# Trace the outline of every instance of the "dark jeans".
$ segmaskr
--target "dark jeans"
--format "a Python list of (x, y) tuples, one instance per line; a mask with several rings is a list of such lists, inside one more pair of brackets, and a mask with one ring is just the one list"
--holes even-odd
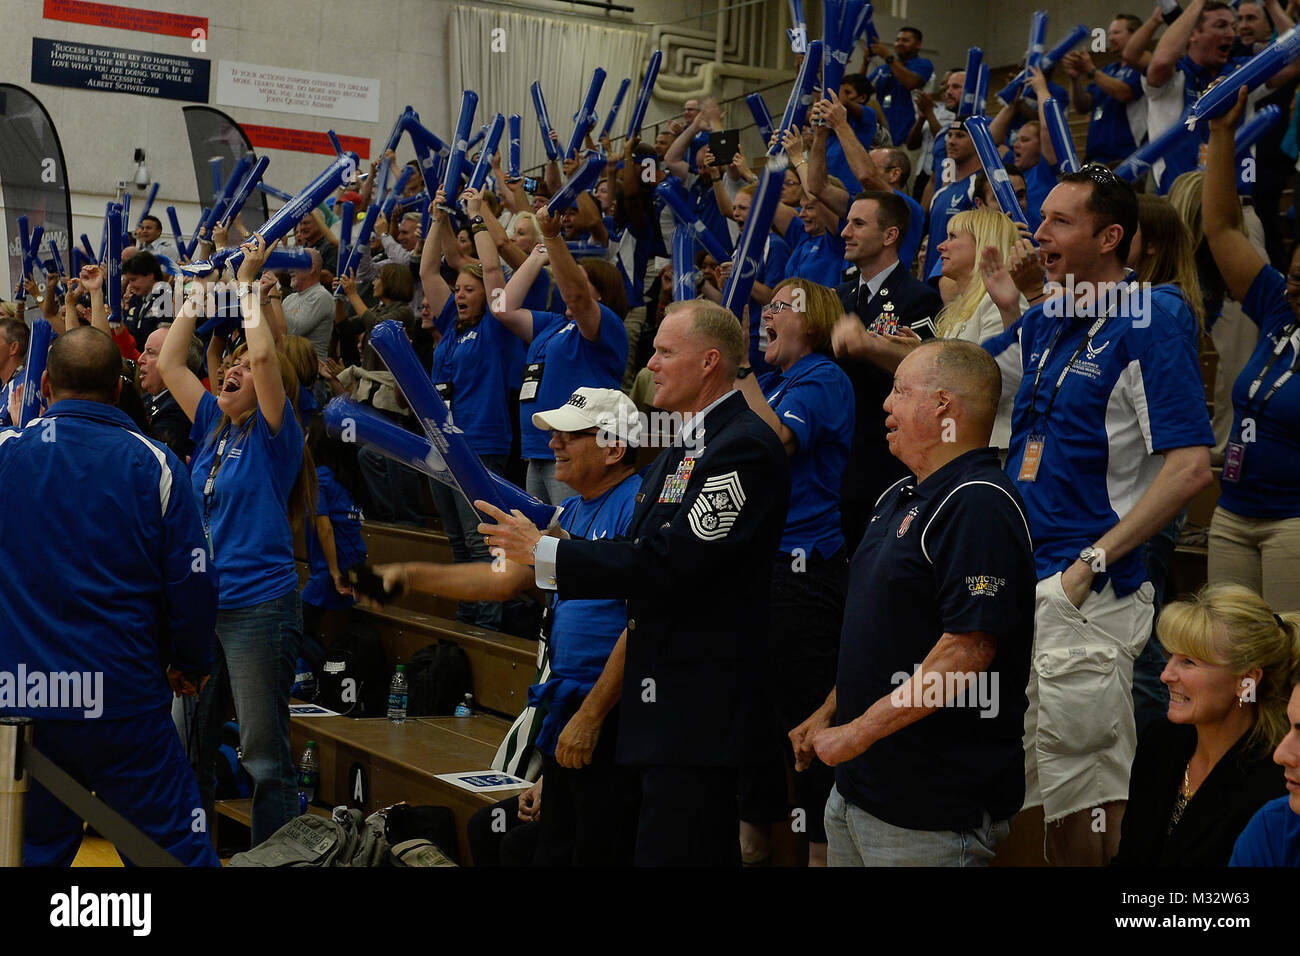
[[(492, 558), (483, 536), (477, 532), (477, 525), (484, 520), (463, 494), (434, 479), (429, 479), (431, 493), (449, 541), (454, 563), (478, 562), (491, 563)], [(500, 630), (503, 605), (499, 602), (471, 602), (463, 601), (458, 603), (457, 620), (492, 630)], [(481, 455), (480, 460), (489, 471), (501, 474), (507, 460), (507, 455)]]
[(420, 484), (424, 476), (418, 471), (367, 448), (359, 448), (357, 455), (358, 464), (370, 498), (371, 508), (366, 517), (380, 521), (413, 525), (423, 527), (427, 521), (421, 507)]
[(221, 730), (225, 720), (227, 693), (233, 696), (239, 726), (241, 762), (253, 781), (252, 846), (260, 844), (284, 824), (298, 816), (297, 775), (290, 749), (288, 704), (302, 632), (299, 592), (292, 590), (281, 597), (249, 607), (219, 611), (212, 674), (199, 699), (193, 734), (192, 753), (204, 810), (208, 820), (212, 818)]
[(1156, 632), (1156, 624), (1167, 598), (1170, 570), (1175, 547), (1188, 518), (1185, 509), (1173, 521), (1144, 544), (1142, 550), (1142, 558), (1148, 577), (1154, 588), (1154, 617), (1151, 635), (1144, 649), (1134, 664), (1133, 695), (1137, 735), (1140, 740), (1143, 731), (1151, 722), (1164, 716), (1168, 710), (1169, 694), (1160, 677), (1166, 664), (1165, 654)]
[(816, 759), (803, 772), (794, 772), (794, 753), (787, 734), (823, 704), (834, 685), (848, 574), (847, 561), (842, 550), (829, 560), (810, 554), (802, 571), (789, 555), (779, 555), (774, 564), (770, 594), (770, 618), (771, 670), (766, 691), (776, 715), (772, 732), (772, 758), (763, 765), (740, 768), (740, 819), (756, 824), (773, 823), (790, 819), (787, 795), (787, 774), (792, 772), (797, 800), (810, 842), (825, 843), (824, 808), (834, 780), (832, 769)]

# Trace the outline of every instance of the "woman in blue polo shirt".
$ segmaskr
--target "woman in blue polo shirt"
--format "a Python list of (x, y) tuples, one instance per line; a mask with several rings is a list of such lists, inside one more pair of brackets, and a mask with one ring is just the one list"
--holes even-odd
[[(539, 499), (557, 505), (575, 492), (555, 478), (555, 456), (549, 445), (549, 433), (532, 425), (532, 415), (536, 410), (560, 407), (578, 387), (619, 389), (628, 359), (628, 337), (622, 320), (627, 310), (625, 286), (620, 272), (606, 261), (590, 258), (575, 261), (562, 235), (560, 219), (542, 211), (536, 214), (543, 239), (505, 285), (499, 265), (484, 254), (484, 276), (490, 298), (504, 302), (497, 312), (498, 320), (527, 346), (523, 383), (520, 392), (521, 454), (528, 464), (526, 490)], [(549, 258), (563, 313), (535, 311), (523, 307), (523, 296)], [(467, 192), (466, 199), (472, 213), (477, 198)], [(486, 247), (488, 239), (481, 234), (475, 238)]]
[(270, 249), (258, 234), (241, 247), (246, 255), (239, 268), (246, 351), (237, 350), (218, 396), (208, 392), (186, 364), (197, 308), (180, 309), (157, 360), (165, 384), (193, 424), (192, 436), (196, 444), (191, 464), (191, 480), (200, 503), (210, 562), (219, 578), (219, 602), (213, 672), (197, 707), (198, 780), (210, 821), (220, 731), (225, 719), (225, 687), (230, 687), (238, 717), (243, 764), (253, 779), (252, 842), (257, 845), (298, 814), (296, 775), (290, 751), (288, 701), (301, 639), (301, 612), (291, 530), (315, 501), (314, 467), (304, 449), (303, 434), (290, 396), (297, 394), (297, 378), (286, 355), (277, 352), (269, 323), (259, 320), (257, 279)]
[(1228, 291), (1260, 329), (1259, 341), (1232, 389), (1233, 421), (1224, 457), (1220, 499), (1211, 523), (1208, 544), (1208, 576), (1210, 583), (1237, 582), (1252, 589), (1277, 611), (1300, 611), (1300, 429), (1300, 277), (1300, 250), (1294, 255), (1285, 278), (1259, 255), (1241, 230), (1242, 212), (1237, 197), (1233, 138), (1245, 101), (1244, 90), (1232, 112), (1212, 122), (1203, 183), (1203, 230)]
[[(789, 818), (785, 786), (787, 764), (793, 767), (793, 754), (785, 732), (801, 723), (800, 709), (816, 708), (834, 684), (847, 574), (847, 558), (840, 526), (839, 491), (855, 424), (853, 389), (848, 377), (828, 355), (833, 325), (844, 310), (831, 288), (793, 277), (780, 283), (762, 314), (768, 342), (765, 358), (779, 373), (763, 391), (746, 368), (736, 383), (752, 409), (776, 431), (791, 458), (791, 498), (779, 553), (775, 555), (770, 597), (773, 676), (768, 690), (776, 706), (785, 761), (741, 773), (742, 850), (751, 858), (766, 855), (769, 824)], [(806, 812), (811, 858), (825, 862), (826, 841), (821, 815), (834, 779), (829, 768), (817, 762), (794, 777), (799, 804)]]
[[(508, 401), (509, 373), (514, 339), (489, 308), (483, 277), (483, 265), (474, 262), (460, 267), (453, 290), (447, 284), (440, 272), (440, 254), (447, 215), (438, 208), (445, 201), (441, 188), (429, 210), (434, 222), (421, 259), (421, 280), (441, 337), (433, 356), (432, 380), (457, 425), (488, 470), (502, 474), (510, 451), (512, 435)], [(437, 481), (430, 480), (432, 496), (452, 548), (453, 561), (491, 562), (492, 558), (477, 525), (482, 520), (464, 495)], [(500, 626), (502, 608), (498, 602), (462, 602), (458, 608), (458, 620), (493, 629)], [(486, 227), (479, 223), (471, 227), (487, 236)], [(499, 258), (493, 248), (492, 261), (499, 270)]]

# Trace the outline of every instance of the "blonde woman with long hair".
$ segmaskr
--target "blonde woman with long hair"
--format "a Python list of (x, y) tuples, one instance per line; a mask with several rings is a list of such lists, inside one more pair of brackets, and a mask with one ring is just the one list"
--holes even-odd
[[(942, 277), (955, 284), (955, 293), (936, 318), (937, 337), (964, 339), (978, 344), (1001, 333), (1030, 307), (1022, 292), (1016, 291), (1017, 302), (998, 304), (987, 291), (982, 260), (987, 249), (996, 249), (998, 263), (1008, 262), (1020, 236), (1018, 229), (1005, 214), (987, 208), (958, 213), (949, 220), (947, 238), (938, 248)], [(1005, 450), (1010, 443), (1011, 416), (1019, 380), (1013, 377), (1016, 370), (999, 362), (1004, 381), (990, 446)]]
[(1116, 864), (1142, 866), (1224, 866), (1228, 861), (1239, 833), (1263, 804), (1287, 793), (1283, 771), (1272, 759), (1273, 750), (1290, 730), (1287, 709), (1300, 659), (1300, 614), (1279, 615), (1252, 590), (1237, 584), (1210, 584), (1191, 599), (1169, 604), (1160, 616), (1156, 631), (1170, 656), (1161, 677), (1171, 695), (1166, 718), (1154, 722), (1144, 734), (1136, 752)]
[[(1004, 261), (1009, 257), (1012, 248), (1020, 237), (1017, 228), (1005, 214), (986, 209), (962, 211), (948, 220), (947, 239), (938, 246), (942, 276), (955, 284), (955, 295), (939, 314), (936, 323), (937, 336), (943, 338), (959, 338), (977, 343), (1002, 332), (1007, 325), (998, 307), (986, 290), (980, 266), (981, 253), (989, 246), (996, 248)], [(1021, 296), (1020, 311), (1025, 311), (1029, 305)]]

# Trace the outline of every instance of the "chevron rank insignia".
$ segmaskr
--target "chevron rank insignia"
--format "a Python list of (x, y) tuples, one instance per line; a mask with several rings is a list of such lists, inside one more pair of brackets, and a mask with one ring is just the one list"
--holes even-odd
[(703, 485), (688, 514), (688, 521), (695, 536), (704, 541), (713, 541), (725, 538), (733, 526), (745, 502), (745, 495), (737, 472), (733, 471), (726, 474), (710, 478)]

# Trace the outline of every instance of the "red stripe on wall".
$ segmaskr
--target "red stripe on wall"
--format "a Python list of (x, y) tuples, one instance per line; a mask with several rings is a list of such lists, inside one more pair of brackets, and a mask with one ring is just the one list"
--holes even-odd
[[(334, 156), (334, 149), (326, 133), (241, 123), (253, 146), (259, 148), (270, 148)], [(370, 155), (370, 138), (339, 135), (339, 139), (344, 149), (355, 153), (364, 159)]]

